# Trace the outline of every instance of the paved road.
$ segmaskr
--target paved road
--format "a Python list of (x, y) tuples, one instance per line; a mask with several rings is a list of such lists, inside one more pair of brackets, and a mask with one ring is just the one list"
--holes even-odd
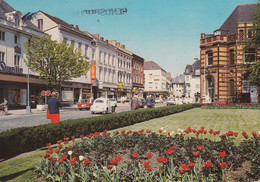
[[(34, 126), (38, 125), (51, 123), (51, 121), (46, 119), (46, 111), (42, 111), (40, 112), (38, 111), (31, 114), (25, 114), (24, 112), (20, 114), (16, 113), (14, 112), (16, 111), (10, 111), (10, 115), (4, 116), (0, 116), (0, 132), (13, 128)], [(61, 121), (69, 119), (74, 119), (88, 117), (97, 116), (101, 114), (91, 114), (89, 110), (87, 112), (86, 110), (80, 111), (76, 108), (62, 108), (60, 113)], [(120, 112), (130, 110), (130, 106), (127, 102), (126, 104), (119, 104), (116, 112)], [(156, 108), (162, 106), (167, 104), (156, 104)]]

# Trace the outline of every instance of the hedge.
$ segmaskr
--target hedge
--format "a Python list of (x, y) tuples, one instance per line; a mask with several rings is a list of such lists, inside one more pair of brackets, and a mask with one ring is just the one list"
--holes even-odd
[(156, 108), (148, 109), (143, 109), (131, 111), (120, 112), (120, 113), (104, 115), (93, 117), (66, 120), (55, 124), (48, 124), (40, 125), (32, 127), (24, 127), (16, 128), (0, 133), (0, 158), (2, 159), (11, 157), (19, 154), (37, 149), (46, 146), (46, 143), (56, 143), (57, 141), (66, 137), (74, 136), (77, 137), (100, 131), (111, 130), (131, 125), (152, 119), (180, 112), (196, 107), (200, 107), (200, 104), (185, 104), (181, 105), (165, 106)]

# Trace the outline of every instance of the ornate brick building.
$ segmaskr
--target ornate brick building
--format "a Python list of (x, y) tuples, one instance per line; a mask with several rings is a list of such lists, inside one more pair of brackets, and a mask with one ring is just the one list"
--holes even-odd
[(245, 66), (249, 64), (253, 64), (257, 61), (259, 61), (259, 57), (257, 57), (257, 50), (253, 49), (245, 49), (244, 43), (251, 38), (253, 33), (251, 29), (253, 25), (253, 19), (252, 15), (258, 5), (255, 4), (248, 4), (244, 5), (238, 5), (236, 8), (219, 29), (218, 29), (212, 34), (208, 34), (202, 33), (200, 42), (201, 72), (201, 98), (203, 102), (227, 103), (234, 102), (250, 102), (250, 92), (256, 92), (257, 89), (248, 85), (248, 78), (245, 74)]

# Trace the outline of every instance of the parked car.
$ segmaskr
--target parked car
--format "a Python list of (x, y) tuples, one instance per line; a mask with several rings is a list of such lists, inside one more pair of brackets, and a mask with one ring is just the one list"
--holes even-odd
[(168, 105), (175, 105), (176, 104), (175, 99), (176, 98), (169, 98), (166, 103), (168, 107)]
[(113, 102), (116, 108), (117, 106), (117, 100), (114, 98), (109, 99), (111, 100), (111, 105)]
[(107, 98), (96, 98), (98, 99), (94, 100), (93, 104), (90, 108), (90, 110), (92, 114), (95, 113), (101, 113), (105, 114), (111, 112), (111, 100)]
[(90, 108), (93, 104), (90, 100), (91, 99), (84, 99), (80, 101), (77, 105), (79, 110), (80, 110), (84, 109), (89, 110)]
[(163, 103), (163, 99), (161, 98), (155, 98), (155, 103)]
[(138, 98), (138, 106), (142, 108), (144, 107), (145, 103), (145, 99), (143, 98)]

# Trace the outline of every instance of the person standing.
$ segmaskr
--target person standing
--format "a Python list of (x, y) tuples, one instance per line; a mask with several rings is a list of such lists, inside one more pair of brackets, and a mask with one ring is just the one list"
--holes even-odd
[(111, 104), (112, 113), (115, 113), (115, 109), (116, 105), (115, 107), (115, 102), (112, 101)]
[(134, 96), (131, 103), (131, 110), (135, 110), (138, 109), (138, 100), (136, 95), (134, 95)]
[(52, 123), (56, 123), (60, 121), (60, 117), (59, 108), (61, 107), (61, 103), (59, 99), (58, 100), (59, 94), (58, 92), (52, 92), (51, 97), (51, 99), (49, 99), (48, 104), (49, 113), (50, 117)]
[(154, 99), (149, 95), (146, 100), (146, 104), (147, 108), (153, 108), (154, 106)]
[(2, 115), (7, 115), (8, 113), (8, 102), (6, 98), (4, 98), (4, 103), (3, 101), (0, 105), (4, 108), (2, 108), (3, 110), (2, 111)]

